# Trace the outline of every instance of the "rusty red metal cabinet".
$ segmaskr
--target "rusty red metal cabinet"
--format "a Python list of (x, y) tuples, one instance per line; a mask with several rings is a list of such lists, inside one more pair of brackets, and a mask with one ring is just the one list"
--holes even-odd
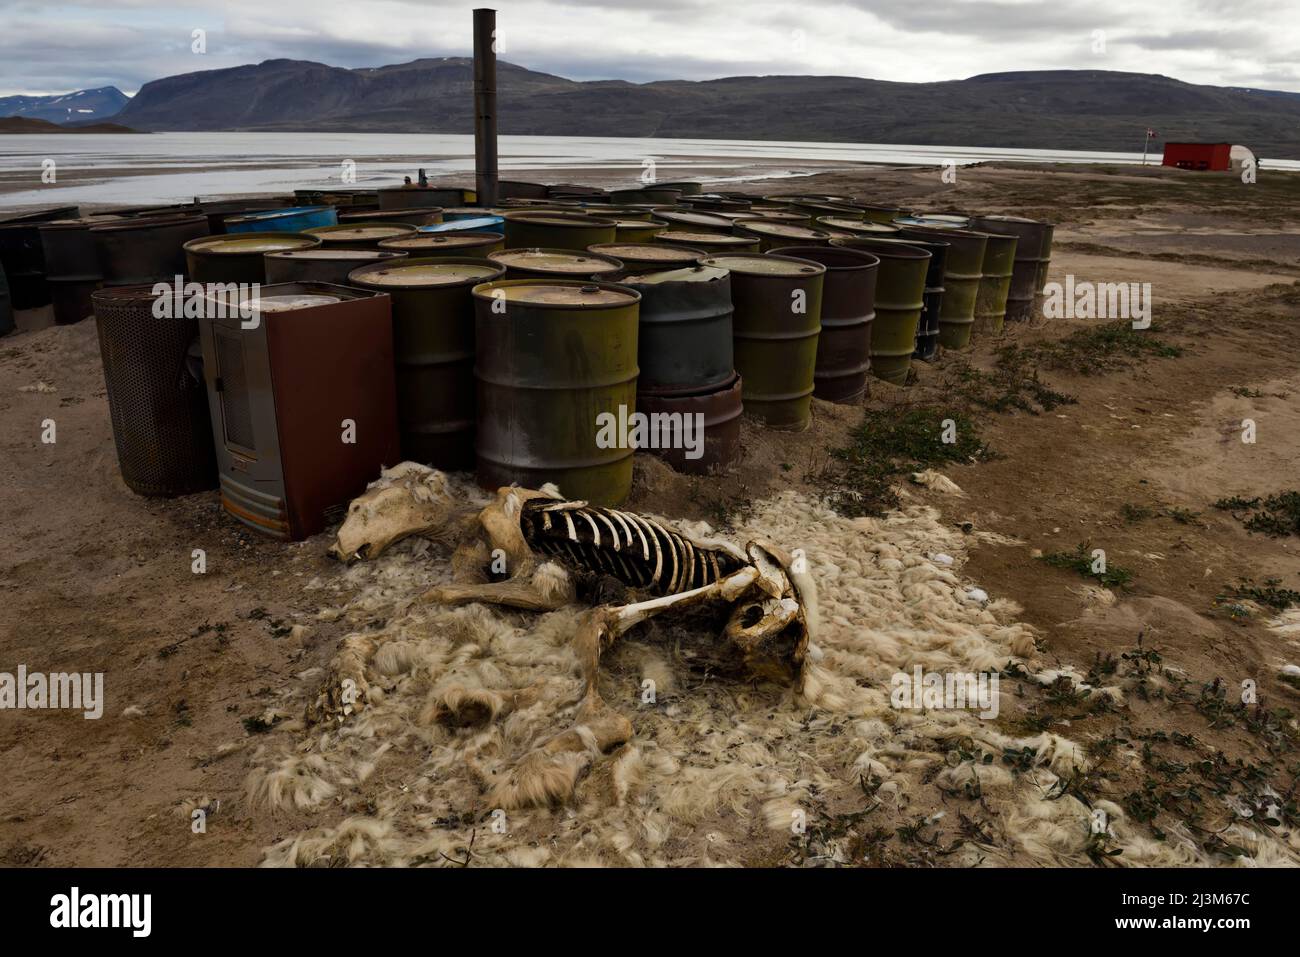
[(204, 311), (228, 313), (199, 320), (223, 508), (238, 520), (260, 532), (280, 539), (297, 540), (316, 534), (343, 515), (349, 502), (399, 456), (390, 297), (386, 294), (321, 283), (287, 283), (262, 286), (253, 315), (246, 318), (233, 309)]

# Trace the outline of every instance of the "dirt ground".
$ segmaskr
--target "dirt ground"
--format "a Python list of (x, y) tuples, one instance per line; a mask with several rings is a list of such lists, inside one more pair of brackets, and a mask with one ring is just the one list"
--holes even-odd
[[(1123, 715), (1091, 713), (1076, 701), (1026, 696), (1025, 712), (1004, 718), (1010, 725), (1095, 727), (1096, 739), (1176, 737), (1181, 758), (1260, 768), (1265, 782), (1294, 810), (1297, 757), (1281, 743), (1294, 734), (1297, 691), (1278, 674), (1300, 660), (1296, 632), (1269, 626), (1268, 609), (1229, 601), (1232, 585), (1247, 580), (1300, 590), (1300, 538), (1257, 534), (1211, 503), (1228, 496), (1257, 497), (1296, 487), (1300, 445), (1300, 203), (1300, 176), (1265, 172), (1257, 185), (1170, 171), (980, 166), (961, 170), (954, 185), (932, 170), (842, 170), (796, 181), (801, 192), (842, 193), (936, 211), (955, 209), (1043, 216), (1058, 223), (1050, 277), (1153, 283), (1155, 334), (1180, 354), (1142, 356), (1101, 371), (1041, 364), (1042, 382), (1075, 400), (1048, 408), (972, 412), (992, 457), (941, 469), (965, 494), (912, 493), (952, 519), (1023, 544), (975, 545), (961, 575), (993, 596), (1013, 598), (1044, 637), (1049, 657), (1084, 674), (1108, 657), (1151, 653), (1188, 676), (1189, 698), (1132, 700)], [(0, 510), (5, 548), (0, 561), (0, 670), (104, 672), (107, 703), (100, 721), (65, 712), (0, 712), (0, 865), (253, 865), (293, 824), (244, 807), (246, 720), (275, 705), (278, 687), (328, 659), (345, 626), (317, 620), (319, 600), (305, 585), (338, 577), (326, 534), (293, 546), (263, 540), (223, 515), (215, 492), (166, 501), (136, 497), (119, 477), (93, 323), (41, 328), (47, 317), (21, 315), (24, 330), (0, 341)], [(816, 403), (814, 428), (799, 435), (774, 435), (745, 424), (746, 458), (726, 477), (692, 480), (639, 457), (632, 507), (714, 522), (789, 484), (817, 488), (833, 456), (864, 416), (892, 416), (912, 407), (965, 409), (964, 370), (996, 370), (999, 348), (1059, 342), (1096, 322), (1062, 320), (1009, 326), (1002, 336), (920, 367), (905, 389), (875, 382), (863, 409)], [(1140, 793), (1169, 814), (1186, 798), (1173, 773), (1104, 771), (1092, 786), (1115, 799)], [(1041, 556), (1099, 547), (1133, 578), (1104, 597), (1089, 578), (1041, 560)], [(1255, 681), (1268, 712), (1231, 716), (1194, 690), (1218, 678), (1232, 697), (1243, 680)], [(191, 834), (185, 801), (218, 807), (206, 835)], [(930, 862), (897, 846), (886, 863)], [(1243, 419), (1256, 422), (1257, 442), (1239, 441)], [(206, 551), (206, 574), (191, 571), (193, 549)], [(57, 442), (40, 441), (46, 419), (57, 425)]]

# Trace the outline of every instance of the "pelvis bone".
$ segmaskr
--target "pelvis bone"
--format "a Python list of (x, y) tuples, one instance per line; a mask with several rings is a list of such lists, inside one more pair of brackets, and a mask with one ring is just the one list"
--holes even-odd
[[(729, 658), (753, 678), (799, 684), (815, 617), (816, 591), (803, 563), (770, 543), (753, 541), (743, 550), (726, 541), (696, 539), (640, 514), (563, 500), (551, 486), (539, 490), (505, 487), (476, 515), (474, 504), (458, 502), (445, 475), (409, 461), (388, 470), (352, 503), (329, 554), (344, 561), (373, 560), (394, 543), (410, 535), (426, 536), (452, 546), (453, 583), (430, 590), (417, 600), (445, 604), (480, 602), (530, 610), (555, 610), (576, 600), (575, 578), (613, 577), (641, 601), (598, 605), (582, 615), (574, 643), (583, 671), (585, 692), (574, 728), (553, 738), (519, 762), (515, 773), (496, 783), (490, 799), (501, 807), (562, 801), (577, 782), (570, 770), (584, 766), (580, 755), (613, 750), (631, 738), (631, 723), (604, 705), (597, 688), (600, 653), (636, 625), (658, 615), (717, 602), (731, 609), (719, 640)], [(355, 636), (343, 643), (309, 717), (337, 722), (365, 707), (366, 669), (376, 640)], [(448, 695), (436, 711), (451, 726), (490, 721), (501, 714), (499, 704), (479, 702), (471, 695)]]

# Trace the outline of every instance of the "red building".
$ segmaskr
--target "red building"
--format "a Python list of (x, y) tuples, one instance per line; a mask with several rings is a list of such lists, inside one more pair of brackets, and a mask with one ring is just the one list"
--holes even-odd
[(1194, 170), (1227, 171), (1230, 167), (1230, 154), (1232, 147), (1230, 143), (1171, 143), (1165, 143), (1162, 165)]

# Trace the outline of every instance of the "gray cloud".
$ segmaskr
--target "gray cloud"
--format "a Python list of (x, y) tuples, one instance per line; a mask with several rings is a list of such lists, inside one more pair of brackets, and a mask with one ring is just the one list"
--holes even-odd
[[(1161, 4), (1135, 4), (1128, 0), (799, 0), (657, 0), (519, 0), (498, 10), (507, 61), (575, 79), (620, 79), (636, 82), (760, 74), (856, 75), (889, 80), (942, 80), (1016, 69), (1107, 69), (1159, 73), (1198, 83), (1300, 88), (1300, 19), (1287, 12), (1291, 0), (1162, 0)], [(469, 55), (471, 3), (392, 0), (98, 0), (93, 6), (55, 5), (20, 0), (0, 6), (0, 92), (55, 92), (114, 84), (130, 92), (158, 77), (282, 58), (306, 59), (351, 68), (383, 65), (424, 57)], [(198, 25), (208, 29), (209, 53), (198, 57), (189, 51), (189, 32)], [(1103, 55), (1090, 48), (1095, 30), (1103, 30), (1108, 44)]]

